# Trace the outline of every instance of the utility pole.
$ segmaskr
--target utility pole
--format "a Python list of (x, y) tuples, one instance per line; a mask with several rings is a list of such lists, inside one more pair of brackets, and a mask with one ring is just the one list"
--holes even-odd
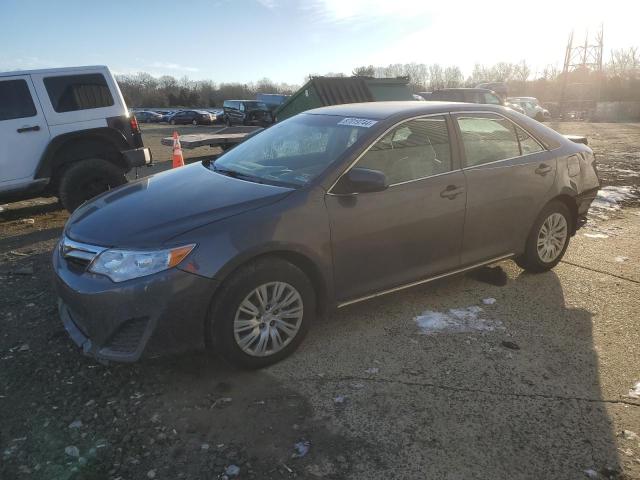
[[(603, 26), (602, 24), (599, 31), (595, 36), (595, 42), (589, 43), (589, 35), (587, 31), (583, 44), (574, 46), (574, 31), (570, 33), (569, 38), (565, 52), (565, 57), (562, 75), (563, 77), (562, 82), (560, 102), (560, 111), (563, 116), (569, 109), (569, 107), (576, 107), (577, 109), (586, 110), (587, 104), (592, 103), (594, 108), (600, 96), (600, 89), (602, 77), (603, 45)], [(591, 101), (583, 98), (577, 102), (569, 100), (567, 91), (569, 78), (573, 72), (581, 72), (588, 77), (595, 72), (596, 80)]]

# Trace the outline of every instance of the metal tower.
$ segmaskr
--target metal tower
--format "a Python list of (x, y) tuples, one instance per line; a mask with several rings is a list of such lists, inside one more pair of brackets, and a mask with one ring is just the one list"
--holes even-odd
[[(587, 110), (590, 105), (595, 106), (595, 102), (599, 100), (603, 57), (603, 25), (595, 36), (595, 42), (590, 43), (588, 31), (585, 35), (584, 44), (574, 44), (574, 32), (572, 31), (569, 38), (565, 53), (564, 65), (562, 75), (563, 77), (560, 100), (560, 111), (564, 114), (571, 106), (575, 109)], [(573, 72), (580, 72), (584, 73), (586, 77), (589, 73), (593, 72), (597, 73), (595, 85), (579, 84), (569, 85), (572, 87), (578, 87), (583, 92), (577, 96), (581, 97), (569, 102), (567, 89), (569, 78)], [(591, 95), (584, 94), (590, 87)], [(586, 95), (591, 98), (585, 98)]]

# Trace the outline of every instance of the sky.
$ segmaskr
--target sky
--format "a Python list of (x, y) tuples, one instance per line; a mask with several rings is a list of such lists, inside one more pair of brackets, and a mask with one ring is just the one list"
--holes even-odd
[(443, 66), (458, 65), (467, 76), (476, 63), (490, 65), (500, 61), (515, 62), (525, 60), (535, 74), (551, 64), (561, 69), (569, 33), (574, 29), (575, 37), (583, 41), (586, 31), (593, 33), (604, 25), (605, 62), (612, 49), (640, 46), (640, 0), (562, 0), (510, 1), (496, 0), (485, 2), (461, 0), (138, 0), (0, 0), (0, 71), (69, 66), (104, 64), (117, 74), (130, 74), (142, 71), (158, 76), (165, 74), (197, 80), (208, 79), (217, 82), (251, 82), (266, 77), (277, 82), (301, 84), (307, 75), (341, 71), (348, 74), (359, 65), (383, 66), (393, 63), (438, 63)]

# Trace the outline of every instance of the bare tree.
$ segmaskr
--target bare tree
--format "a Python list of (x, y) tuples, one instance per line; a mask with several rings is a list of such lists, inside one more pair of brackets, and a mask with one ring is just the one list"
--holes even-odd
[(462, 84), (463, 80), (463, 76), (461, 71), (459, 67), (455, 66), (447, 66), (444, 71), (444, 83), (447, 88), (453, 88), (458, 87)]
[(372, 65), (368, 65), (370, 66), (364, 66), (356, 67), (352, 72), (352, 76), (357, 77), (374, 77), (376, 72), (374, 66)]

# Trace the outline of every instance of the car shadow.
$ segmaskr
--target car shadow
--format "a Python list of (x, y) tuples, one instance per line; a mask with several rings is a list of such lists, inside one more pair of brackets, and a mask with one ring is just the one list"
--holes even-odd
[[(311, 354), (317, 355), (321, 348), (327, 348), (327, 362), (339, 366), (353, 356), (364, 362), (379, 359), (380, 375), (389, 371), (383, 382), (374, 384), (375, 398), (357, 406), (367, 409), (368, 429), (398, 465), (421, 465), (421, 477), (407, 473), (406, 478), (583, 478), (586, 470), (600, 478), (622, 478), (615, 435), (601, 388), (597, 354), (592, 333), (593, 314), (588, 310), (569, 306), (559, 277), (553, 272), (537, 275), (526, 274), (504, 261), (509, 278), (502, 288), (462, 275), (380, 298), (338, 311), (311, 333)], [(503, 325), (493, 331), (420, 335), (413, 318), (425, 310), (444, 312), (474, 304), (482, 307), (485, 316)], [(481, 298), (497, 297), (496, 305), (482, 305)], [(370, 354), (363, 354), (358, 345), (365, 345)], [(412, 438), (412, 449), (405, 446), (408, 438)], [(349, 430), (358, 427), (355, 423), (345, 425)]]

